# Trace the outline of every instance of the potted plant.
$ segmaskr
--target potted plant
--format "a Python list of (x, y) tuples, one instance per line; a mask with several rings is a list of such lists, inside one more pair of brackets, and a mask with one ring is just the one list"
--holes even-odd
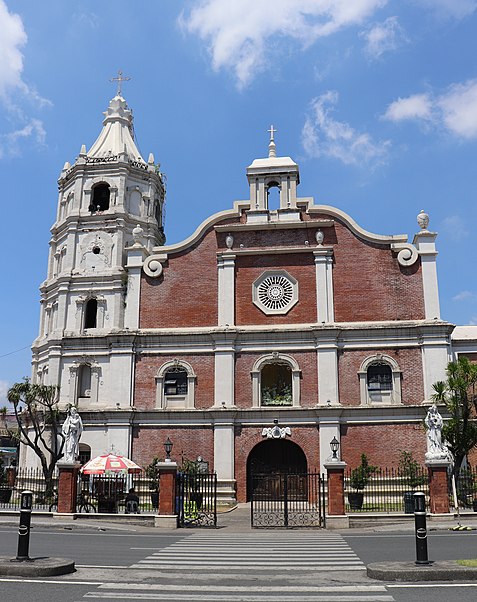
[(349, 485), (354, 491), (348, 493), (348, 499), (351, 510), (359, 510), (362, 508), (364, 497), (364, 490), (371, 476), (376, 472), (377, 468), (376, 466), (369, 465), (367, 456), (363, 453), (361, 456), (361, 464), (356, 468), (352, 470), (350, 474)]
[(418, 462), (414, 458), (412, 452), (402, 451), (401, 450), (399, 460), (399, 475), (403, 484), (411, 489), (404, 493), (404, 512), (411, 515), (414, 511), (414, 493), (416, 488), (426, 483), (427, 478)]
[(154, 457), (150, 464), (145, 467), (145, 473), (146, 477), (150, 479), (149, 488), (151, 492), (151, 503), (154, 510), (157, 510), (159, 507), (159, 469), (157, 465), (160, 460), (158, 457)]

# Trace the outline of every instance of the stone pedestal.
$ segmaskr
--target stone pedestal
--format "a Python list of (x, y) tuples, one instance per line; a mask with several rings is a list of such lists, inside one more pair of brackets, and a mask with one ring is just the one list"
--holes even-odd
[(176, 478), (178, 467), (177, 463), (172, 462), (159, 462), (157, 465), (159, 472), (159, 504), (158, 515), (155, 516), (155, 527), (172, 529), (177, 527), (177, 515), (175, 506), (176, 494)]
[(349, 527), (349, 518), (345, 513), (344, 482), (344, 471), (347, 465), (345, 462), (337, 460), (324, 463), (324, 468), (326, 469), (328, 478), (328, 506), (326, 518), (326, 526), (328, 529), (339, 528), (345, 528)]
[(450, 510), (449, 503), (447, 473), (451, 461), (444, 459), (430, 459), (425, 461), (429, 471), (430, 514), (447, 514)]
[(71, 463), (63, 463), (59, 462), (57, 466), (59, 470), (58, 491), (58, 513), (72, 513), (76, 512), (77, 489), (78, 475), (81, 465), (79, 462)]

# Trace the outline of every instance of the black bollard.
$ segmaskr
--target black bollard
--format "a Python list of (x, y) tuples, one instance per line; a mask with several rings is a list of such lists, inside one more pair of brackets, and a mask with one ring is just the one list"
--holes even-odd
[(21, 498), (20, 517), (18, 545), (16, 560), (20, 562), (27, 561), (31, 561), (29, 554), (29, 550), (30, 530), (33, 494), (31, 491), (22, 491)]
[(428, 559), (427, 540), (426, 514), (425, 499), (425, 494), (422, 492), (414, 492), (414, 505), (415, 527), (416, 549), (416, 559), (415, 564), (422, 565), (430, 564)]

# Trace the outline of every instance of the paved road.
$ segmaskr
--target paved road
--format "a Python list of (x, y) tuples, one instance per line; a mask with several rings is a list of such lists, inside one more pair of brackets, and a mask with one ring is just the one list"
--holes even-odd
[[(220, 530), (186, 530), (164, 533), (142, 527), (128, 531), (119, 531), (108, 527), (100, 531), (97, 526), (59, 528), (53, 525), (34, 528), (32, 535), (31, 555), (59, 555), (74, 558), (79, 569), (75, 574), (58, 578), (38, 580), (0, 579), (0, 599), (10, 602), (77, 602), (90, 599), (105, 600), (146, 600), (196, 602), (271, 602), (321, 601), (342, 602), (453, 602), (474, 602), (477, 598), (477, 583), (461, 584), (419, 584), (381, 583), (366, 578), (365, 563), (386, 559), (406, 560), (414, 551), (413, 533), (369, 533), (350, 531), (341, 535), (324, 531), (305, 531), (259, 530), (243, 532)], [(444, 531), (430, 534), (429, 548), (431, 559), (477, 556), (477, 532), (453, 533)], [(0, 526), (0, 556), (16, 551), (16, 527)]]

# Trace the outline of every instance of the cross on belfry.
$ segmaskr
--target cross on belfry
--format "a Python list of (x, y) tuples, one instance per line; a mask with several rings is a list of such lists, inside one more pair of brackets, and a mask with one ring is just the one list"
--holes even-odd
[(123, 72), (120, 70), (118, 70), (118, 77), (111, 78), (110, 81), (112, 82), (116, 81), (118, 82), (117, 89), (117, 96), (121, 96), (121, 86), (122, 82), (126, 81), (130, 81), (131, 77), (123, 77)]
[(270, 141), (274, 141), (274, 133), (278, 130), (274, 129), (273, 125), (270, 126), (272, 127), (268, 130), (266, 131), (270, 132)]

